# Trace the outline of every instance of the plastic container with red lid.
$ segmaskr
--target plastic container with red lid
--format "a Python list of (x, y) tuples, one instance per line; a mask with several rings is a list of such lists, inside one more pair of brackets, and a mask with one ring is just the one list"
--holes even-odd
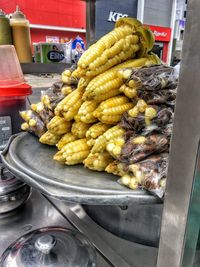
[(4, 147), (8, 140), (11, 135), (20, 131), (20, 126), (22, 122), (19, 112), (26, 109), (26, 97), (32, 93), (31, 86), (26, 83), (20, 65), (14, 46), (10, 45), (2, 45), (0, 48), (0, 63), (1, 61), (0, 70), (0, 150)]

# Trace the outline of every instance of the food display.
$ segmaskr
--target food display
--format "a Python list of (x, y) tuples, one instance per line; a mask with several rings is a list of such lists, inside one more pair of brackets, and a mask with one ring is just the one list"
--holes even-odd
[(41, 102), (32, 105), (31, 110), (21, 112), (21, 116), (25, 121), (22, 125), (22, 129), (35, 134), (41, 143), (56, 146), (58, 151), (54, 156), (54, 160), (67, 165), (84, 164), (85, 167), (95, 171), (105, 171), (121, 177), (115, 181), (131, 189), (141, 188), (145, 189), (162, 198), (164, 194), (166, 180), (169, 148), (172, 126), (177, 84), (173, 68), (162, 64), (157, 56), (150, 52), (154, 43), (154, 38), (152, 32), (137, 20), (132, 18), (121, 18), (116, 22), (114, 30), (104, 36), (94, 44), (88, 48), (80, 58), (77, 65), (62, 73), (62, 81), (53, 85), (50, 89), (42, 93)]

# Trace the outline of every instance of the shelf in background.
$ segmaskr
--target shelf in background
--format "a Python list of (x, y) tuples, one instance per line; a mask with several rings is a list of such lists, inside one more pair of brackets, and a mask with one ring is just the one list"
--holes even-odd
[(60, 63), (21, 63), (22, 70), (24, 74), (34, 74), (51, 73), (59, 73), (59, 74), (63, 72), (66, 68), (70, 68), (72, 64)]

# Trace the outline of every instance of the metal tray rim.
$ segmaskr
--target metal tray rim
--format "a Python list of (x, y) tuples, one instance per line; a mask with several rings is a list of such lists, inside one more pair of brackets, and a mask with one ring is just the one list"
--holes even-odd
[[(2, 160), (9, 170), (15, 174), (18, 178), (22, 178), (25, 182), (30, 184), (46, 194), (55, 198), (69, 201), (87, 204), (124, 204), (132, 202), (141, 203), (160, 203), (160, 200), (156, 197), (150, 194), (145, 191), (139, 190), (135, 191), (129, 190), (124, 190), (120, 191), (115, 189), (113, 191), (109, 189), (105, 191), (101, 189), (99, 190), (79, 186), (69, 185), (60, 181), (51, 180), (51, 181), (47, 178), (39, 176), (32, 171), (31, 170), (27, 170), (25, 166), (22, 166), (17, 162), (15, 150), (16, 142), (21, 139), (26, 138), (27, 133), (21, 133), (11, 137), (8, 144), (2, 153)], [(56, 186), (59, 191), (59, 196), (55, 195), (51, 189)]]

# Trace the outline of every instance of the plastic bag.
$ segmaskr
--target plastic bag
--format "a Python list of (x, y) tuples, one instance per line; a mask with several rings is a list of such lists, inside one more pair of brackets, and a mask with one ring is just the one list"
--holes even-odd
[(49, 109), (41, 102), (34, 104), (31, 105), (31, 109), (34, 111), (38, 114), (39, 114), (40, 118), (41, 118), (45, 125), (47, 125), (54, 116), (54, 115), (53, 111)]
[(78, 62), (79, 59), (84, 52), (85, 50), (85, 45), (83, 39), (79, 36), (78, 36), (73, 40), (72, 45), (72, 62), (76, 62), (74, 63)]
[(135, 136), (129, 139), (125, 144), (122, 149), (119, 159), (120, 162), (124, 162), (130, 164), (138, 162), (153, 154), (158, 153), (164, 152), (169, 150), (169, 139), (166, 135), (153, 133), (145, 137), (143, 136)]
[[(133, 180), (135, 181), (135, 185), (139, 188), (145, 189), (161, 198), (163, 198), (165, 190), (166, 179), (167, 175), (168, 161), (169, 154), (167, 153), (160, 153), (162, 154), (153, 155), (137, 163), (128, 165), (126, 164), (123, 165), (123, 169), (126, 174), (127, 178), (130, 177), (130, 180), (127, 181), (127, 179), (121, 178), (119, 181), (120, 183), (129, 187), (129, 183)], [(118, 162), (117, 166), (120, 164)]]
[(56, 82), (58, 83), (54, 83), (53, 86), (46, 90), (41, 92), (41, 100), (42, 102), (48, 109), (53, 110), (54, 110), (57, 105), (65, 96), (62, 92), (63, 82)]
[(129, 84), (130, 80), (134, 80), (137, 89), (148, 91), (156, 91), (162, 89), (166, 89), (168, 88), (173, 89), (177, 87), (177, 78), (174, 73), (174, 69), (175, 68), (164, 65), (154, 65), (150, 66), (145, 66), (141, 68), (137, 68), (133, 69), (130, 78), (127, 79), (126, 83)]
[(177, 90), (175, 89), (170, 89), (168, 90), (164, 89), (156, 91), (148, 91), (140, 90), (141, 89), (137, 90), (137, 97), (142, 99), (149, 105), (159, 105), (164, 104), (168, 106), (174, 107), (175, 103)]
[(42, 120), (38, 113), (35, 112), (31, 110), (27, 110), (25, 111), (21, 111), (20, 114), (22, 118), (22, 119), (26, 122), (22, 124), (21, 127), (22, 130), (27, 131), (37, 136), (38, 137), (40, 137), (47, 131), (45, 123)]
[(158, 196), (161, 198), (163, 197), (165, 189), (166, 179), (167, 175), (168, 159), (169, 154), (165, 153), (162, 153), (164, 154), (154, 155), (149, 157), (143, 161), (136, 163), (136, 164), (138, 168), (138, 172), (141, 172), (143, 176), (142, 179), (141, 183), (141, 187)]
[(135, 132), (135, 134), (142, 134), (146, 132), (146, 134), (155, 130), (160, 131), (158, 130), (162, 131), (163, 126), (164, 127), (171, 122), (172, 122), (173, 116), (173, 109), (169, 107), (163, 106), (150, 106), (155, 109), (157, 113), (156, 117), (155, 117), (151, 120), (151, 124), (148, 126), (146, 125), (145, 114), (140, 112), (137, 117), (132, 117), (126, 112), (122, 117), (120, 122), (120, 126), (126, 130), (130, 130)]

